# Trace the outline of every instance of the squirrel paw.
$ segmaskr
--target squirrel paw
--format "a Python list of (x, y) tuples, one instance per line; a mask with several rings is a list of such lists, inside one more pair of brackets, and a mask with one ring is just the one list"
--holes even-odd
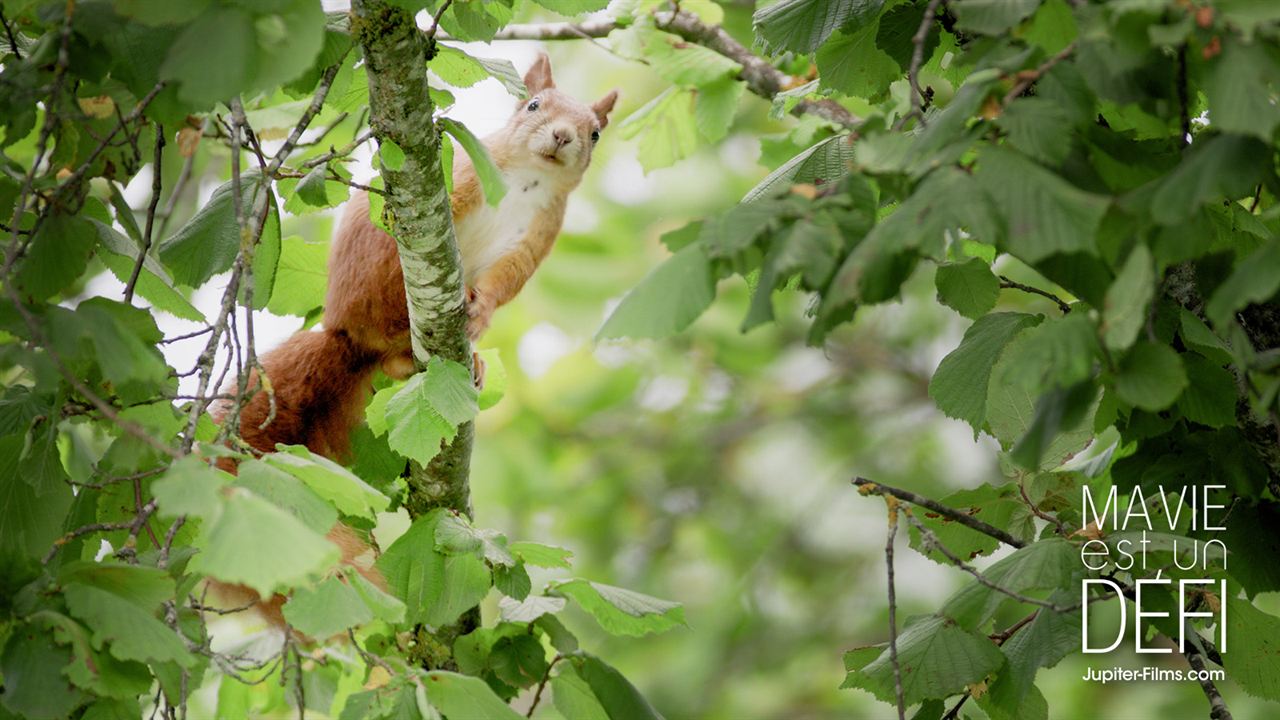
[(493, 301), (486, 295), (473, 288), (468, 288), (467, 293), (467, 309), (468, 315), (467, 334), (469, 339), (474, 342), (488, 329), (495, 307)]
[(473, 352), (473, 370), (474, 384), (477, 390), (483, 390), (484, 386), (486, 369), (486, 363), (478, 352)]

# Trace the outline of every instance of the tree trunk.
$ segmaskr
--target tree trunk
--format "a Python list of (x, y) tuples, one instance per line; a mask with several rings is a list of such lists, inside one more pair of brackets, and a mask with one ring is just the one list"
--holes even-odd
[[(440, 163), (440, 140), (427, 85), (428, 42), (416, 25), (413, 14), (382, 0), (353, 0), (351, 31), (363, 50), (369, 85), (370, 125), (381, 146), (393, 141), (403, 152), (404, 160), (397, 170), (383, 166), (380, 170), (385, 189), (384, 223), (396, 240), (405, 282), (413, 357), (420, 371), (432, 355), (471, 366), (471, 347), (465, 331), (467, 318), (463, 293), (461, 262), (452, 223), (449, 200)], [(441, 506), (470, 516), (469, 469), (474, 433), (471, 421), (459, 427), (456, 437), (426, 467), (411, 463), (406, 508), (414, 518)], [(478, 612), (472, 609), (456, 626), (442, 628), (431, 634), (420, 628), (414, 659), (430, 667), (450, 667), (453, 639), (478, 625)]]

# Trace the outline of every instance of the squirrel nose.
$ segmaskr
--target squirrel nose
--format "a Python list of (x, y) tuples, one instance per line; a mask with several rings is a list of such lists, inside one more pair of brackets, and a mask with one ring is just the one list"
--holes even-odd
[(573, 139), (573, 135), (569, 130), (562, 128), (558, 128), (553, 131), (553, 137), (556, 142), (558, 147), (562, 147), (571, 143)]

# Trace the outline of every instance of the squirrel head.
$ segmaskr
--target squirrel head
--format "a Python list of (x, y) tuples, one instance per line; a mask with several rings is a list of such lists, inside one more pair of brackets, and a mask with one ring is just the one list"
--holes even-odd
[(617, 101), (618, 91), (612, 91), (591, 105), (583, 104), (556, 89), (548, 56), (542, 53), (523, 78), (530, 97), (519, 102), (503, 134), (507, 143), (507, 150), (522, 164), (549, 170), (575, 185), (589, 165), (593, 149), (608, 121), (608, 115)]

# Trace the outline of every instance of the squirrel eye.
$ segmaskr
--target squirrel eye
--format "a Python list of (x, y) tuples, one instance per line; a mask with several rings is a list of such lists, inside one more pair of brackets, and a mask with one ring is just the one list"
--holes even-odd
[(528, 103), (527, 110), (530, 112), (534, 112), (539, 109), (540, 103), (538, 99), (534, 99)]
[(600, 137), (600, 130), (592, 130), (590, 137), (592, 142), (594, 143), (598, 141)]

